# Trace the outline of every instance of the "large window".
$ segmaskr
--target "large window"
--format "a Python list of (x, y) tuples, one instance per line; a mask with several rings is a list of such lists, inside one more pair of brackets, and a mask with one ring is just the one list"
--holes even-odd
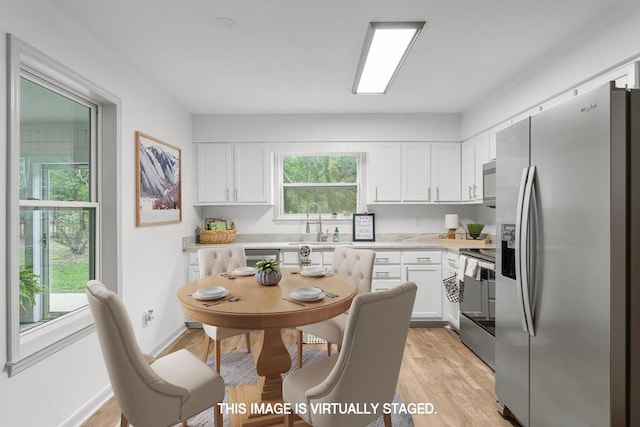
[(360, 154), (329, 154), (305, 155), (283, 154), (280, 160), (279, 170), (280, 184), (280, 200), (279, 207), (281, 219), (296, 218), (310, 211), (314, 213), (353, 212), (358, 210), (360, 174)]
[(95, 126), (93, 122), (96, 106), (80, 98), (65, 92), (24, 71), (20, 78), (20, 174), (19, 178), (20, 208), (20, 330), (24, 331), (69, 313), (87, 304), (84, 288), (87, 281), (95, 277), (95, 267), (97, 195), (93, 170), (95, 162)]
[(119, 240), (120, 229), (119, 198), (121, 173), (118, 128), (119, 100), (115, 97), (42, 53), (9, 35), (8, 89), (9, 132), (6, 169), (7, 187), (7, 320), (8, 353), (6, 370), (10, 376), (18, 373), (93, 331), (93, 325), (84, 289), (88, 280), (97, 278), (116, 292), (121, 278)]

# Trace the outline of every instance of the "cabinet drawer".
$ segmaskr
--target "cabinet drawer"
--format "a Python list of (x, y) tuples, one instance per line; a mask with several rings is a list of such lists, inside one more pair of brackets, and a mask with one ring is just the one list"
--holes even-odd
[(188, 255), (188, 261), (189, 265), (199, 265), (198, 259), (198, 255), (197, 251), (195, 252), (189, 252)]
[(377, 265), (394, 264), (400, 264), (401, 258), (400, 252), (384, 251), (376, 251), (376, 254), (373, 262)]
[(401, 266), (386, 266), (374, 265), (373, 274), (372, 279), (384, 279), (395, 278), (399, 279), (401, 276)]
[(408, 264), (441, 264), (442, 260), (442, 251), (408, 251), (402, 253), (402, 259), (403, 263)]
[(371, 291), (374, 292), (384, 291), (392, 288), (401, 284), (401, 281), (397, 279), (389, 279), (391, 280), (383, 279), (373, 279), (372, 284)]

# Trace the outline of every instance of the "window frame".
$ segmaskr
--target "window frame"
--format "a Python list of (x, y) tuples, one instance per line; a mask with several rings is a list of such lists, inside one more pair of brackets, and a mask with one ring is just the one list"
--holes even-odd
[[(274, 208), (275, 221), (288, 222), (286, 221), (299, 222), (306, 221), (307, 218), (306, 213), (298, 214), (284, 214), (284, 192), (285, 186), (296, 187), (322, 188), (337, 187), (344, 188), (346, 183), (328, 183), (324, 184), (314, 183), (287, 185), (284, 182), (284, 173), (283, 169), (285, 157), (294, 156), (302, 157), (353, 156), (357, 158), (356, 199), (356, 211), (359, 212), (364, 205), (362, 186), (363, 180), (363, 172), (365, 168), (365, 153), (361, 152), (345, 151), (347, 152), (331, 151), (323, 152), (318, 150), (312, 151), (291, 151), (276, 153), (275, 158), (275, 167), (277, 191), (274, 192), (275, 195)], [(337, 220), (351, 223), (351, 217), (347, 218), (341, 218)], [(314, 217), (318, 215), (318, 212), (313, 212)], [(325, 216), (331, 212), (322, 212)]]
[[(121, 277), (121, 233), (119, 195), (121, 191), (121, 161), (120, 121), (121, 101), (115, 96), (12, 35), (7, 34), (7, 66), (8, 82), (7, 105), (8, 112), (7, 141), (7, 182), (6, 201), (7, 205), (6, 278), (7, 337), (7, 360), (5, 368), (9, 376), (15, 375), (93, 332), (95, 328), (88, 305), (20, 333), (19, 280), (19, 228), (20, 208), (29, 206), (48, 207), (89, 207), (95, 210), (95, 277), (117, 292)], [(21, 201), (19, 192), (20, 184), (20, 80), (23, 76), (36, 83), (74, 100), (95, 106), (91, 114), (92, 131), (91, 154), (91, 193), (89, 202)], [(104, 232), (106, 225), (112, 228), (109, 234)], [(105, 201), (110, 206), (105, 209)]]

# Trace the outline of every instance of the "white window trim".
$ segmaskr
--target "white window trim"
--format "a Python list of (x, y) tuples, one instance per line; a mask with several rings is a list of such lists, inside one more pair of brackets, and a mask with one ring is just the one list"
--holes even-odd
[[(89, 334), (95, 329), (88, 305), (59, 318), (20, 333), (19, 324), (19, 294), (15, 285), (19, 280), (19, 247), (18, 228), (20, 207), (31, 203), (19, 200), (20, 130), (19, 107), (20, 78), (25, 71), (49, 83), (57, 82), (64, 91), (96, 104), (96, 114), (92, 115), (92, 125), (95, 129), (98, 141), (93, 146), (92, 162), (100, 156), (114, 164), (114, 168), (100, 167), (106, 160), (91, 165), (96, 180), (95, 184), (96, 196), (91, 198), (100, 202), (96, 212), (96, 278), (101, 279), (105, 276), (113, 290), (118, 291), (121, 275), (121, 234), (119, 197), (121, 186), (120, 100), (116, 97), (68, 68), (8, 33), (7, 38), (9, 83), (7, 100), (9, 112), (7, 162), (8, 171), (7, 188), (7, 259), (6, 272), (7, 294), (7, 358), (6, 369), (9, 376), (17, 374)], [(108, 215), (103, 214), (105, 195), (110, 203)], [(104, 233), (105, 222), (100, 222), (102, 218), (109, 223), (111, 233)], [(80, 206), (95, 207), (98, 203), (71, 203)], [(100, 142), (106, 138), (109, 145), (106, 149)], [(110, 269), (100, 270), (107, 260)], [(38, 205), (47, 204), (39, 201)]]
[[(365, 153), (361, 152), (313, 151), (301, 150), (296, 152), (291, 151), (276, 153), (274, 157), (274, 171), (276, 175), (275, 183), (277, 187), (274, 193), (274, 222), (287, 223), (301, 223), (307, 220), (306, 214), (290, 215), (284, 215), (284, 187), (283, 172), (282, 168), (283, 164), (283, 158), (289, 156), (353, 156), (357, 157), (357, 179), (356, 183), (357, 191), (357, 196), (356, 209), (359, 213), (364, 205), (365, 207), (363, 185), (363, 173), (365, 169)], [(345, 184), (334, 183), (332, 184), (296, 184), (297, 187), (307, 186), (314, 187), (344, 186)], [(347, 218), (339, 218), (339, 222), (351, 223), (351, 217)], [(322, 219), (330, 219), (330, 213), (323, 213)], [(318, 213), (315, 211), (310, 213), (314, 219), (317, 218)]]

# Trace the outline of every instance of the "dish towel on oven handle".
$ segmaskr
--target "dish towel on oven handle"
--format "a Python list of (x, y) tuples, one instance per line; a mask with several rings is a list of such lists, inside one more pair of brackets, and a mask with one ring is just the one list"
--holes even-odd
[(480, 269), (478, 265), (478, 260), (477, 260), (473, 258), (469, 258), (467, 261), (467, 267), (466, 265), (465, 275), (475, 279), (476, 280), (480, 280)]
[(457, 276), (459, 280), (459, 281), (464, 282), (464, 278), (467, 265), (467, 261), (468, 259), (465, 255), (460, 255), (458, 259), (458, 271)]

